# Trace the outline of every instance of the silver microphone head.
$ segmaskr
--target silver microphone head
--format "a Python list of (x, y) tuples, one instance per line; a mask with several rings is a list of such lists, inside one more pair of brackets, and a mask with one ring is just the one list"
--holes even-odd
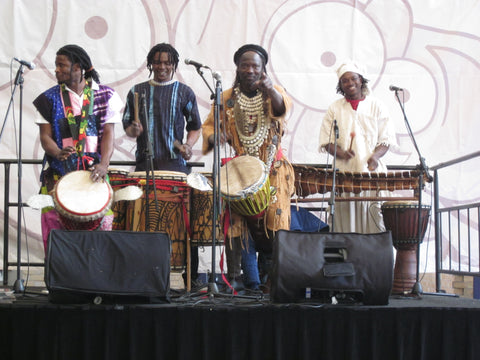
[(213, 78), (218, 81), (221, 81), (221, 77), (220, 73), (219, 73), (215, 71), (212, 74)]

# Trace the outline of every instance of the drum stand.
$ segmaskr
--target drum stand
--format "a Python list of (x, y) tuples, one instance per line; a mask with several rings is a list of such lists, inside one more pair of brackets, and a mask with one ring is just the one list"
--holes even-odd
[(421, 155), (414, 136), (408, 121), (402, 102), (399, 97), (398, 92), (403, 90), (399, 89), (395, 89), (395, 94), (404, 117), (406, 127), (409, 135), (411, 139), (416, 151), (419, 157), (419, 165), (416, 166), (419, 171), (418, 194), (418, 223), (417, 236), (416, 263), (416, 281), (412, 289), (411, 293), (415, 295), (419, 295), (423, 294), (423, 290), (419, 280), (420, 254), (420, 245), (422, 240), (422, 220), (421, 222), (422, 209), (421, 205), (422, 201), (422, 195), (424, 175), (429, 181), (433, 181), (433, 177), (429, 174), (428, 169), (425, 163), (425, 159)]
[[(14, 87), (12, 91), (10, 100), (0, 134), (0, 140), (1, 140), (6, 122), (12, 105), (14, 100), (14, 96), (18, 85), (20, 85), (19, 124), (18, 154), (17, 152), (18, 159), (17, 163), (18, 169), (17, 212), (17, 278), (14, 284), (14, 293), (24, 293), (24, 282), (21, 278), (21, 235), (22, 231), (21, 227), (22, 223), (22, 210), (23, 206), (21, 189), (22, 181), (22, 130), (23, 86), (24, 80), (23, 76), (24, 68), (24, 64), (21, 63), (16, 75), (14, 83)], [(8, 223), (3, 225), (8, 226)]]

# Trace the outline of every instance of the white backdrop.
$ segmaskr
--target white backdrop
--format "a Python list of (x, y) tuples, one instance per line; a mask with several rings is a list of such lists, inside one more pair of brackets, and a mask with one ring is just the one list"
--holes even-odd
[[(131, 85), (147, 79), (146, 54), (153, 45), (160, 42), (170, 42), (179, 52), (182, 59), (175, 77), (191, 86), (196, 93), (203, 119), (209, 111), (210, 91), (193, 67), (185, 65), (184, 59), (189, 58), (208, 65), (222, 75), (224, 89), (230, 87), (234, 77), (233, 52), (244, 43), (259, 43), (270, 53), (268, 71), (275, 81), (285, 87), (294, 100), (283, 147), (291, 162), (306, 164), (325, 163), (326, 159), (318, 151), (318, 137), (322, 117), (328, 105), (337, 98), (335, 70), (344, 58), (354, 58), (365, 64), (373, 93), (388, 105), (396, 127), (399, 149), (386, 155), (389, 165), (417, 165), (418, 157), (408, 136), (402, 114), (393, 93), (388, 90), (391, 84), (404, 88), (406, 112), (420, 150), (429, 167), (478, 150), (480, 75), (480, 28), (478, 24), (480, 2), (475, 0), (366, 0), (360, 1), (320, 0), (84, 0), (0, 0), (0, 105), (2, 117), (7, 119), (0, 143), (0, 158), (17, 159), (19, 116), (19, 91), (15, 97), (14, 107), (7, 118), (6, 113), (18, 64), (11, 59), (15, 57), (36, 63), (36, 69), (24, 73), (23, 139), (22, 159), (41, 159), (43, 155), (34, 118), (33, 98), (55, 83), (54, 62), (56, 50), (67, 43), (75, 43), (86, 49), (100, 74), (102, 82), (115, 88), (124, 100)], [(479, 201), (478, 166), (470, 164), (442, 173), (442, 207), (464, 201)], [(26, 208), (24, 218), (26, 229), (22, 236), (22, 259), (32, 261), (43, 260), (39, 211)], [(39, 190), (39, 166), (23, 165), (22, 193), (24, 201)], [(135, 145), (118, 125), (116, 132), (116, 150), (112, 160), (133, 160)], [(433, 226), (422, 246), (422, 269), (434, 270)], [(15, 261), (17, 218), (16, 208), (11, 208), (9, 221), (11, 261)], [(195, 147), (193, 161), (205, 162), (206, 166), (194, 171), (210, 171), (211, 156), (202, 157), (199, 141)], [(10, 202), (17, 199), (17, 167), (12, 165)], [(428, 204), (431, 199), (431, 188), (429, 184), (423, 197)], [(6, 183), (2, 168), (1, 185)], [(2, 220), (0, 232), (5, 225)]]

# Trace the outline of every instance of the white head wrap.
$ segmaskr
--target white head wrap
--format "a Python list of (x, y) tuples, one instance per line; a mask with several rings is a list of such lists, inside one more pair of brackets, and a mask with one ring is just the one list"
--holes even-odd
[(351, 72), (359, 74), (363, 77), (364, 77), (365, 79), (366, 75), (365, 69), (361, 65), (357, 63), (352, 60), (348, 60), (346, 61), (340, 65), (336, 72), (339, 80), (346, 72)]

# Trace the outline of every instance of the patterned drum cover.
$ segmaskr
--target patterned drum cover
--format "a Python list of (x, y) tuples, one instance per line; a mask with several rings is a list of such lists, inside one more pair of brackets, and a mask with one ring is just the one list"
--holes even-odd
[[(192, 188), (191, 197), (190, 217), (190, 221), (192, 232), (192, 238), (191, 236), (192, 245), (201, 246), (212, 246), (213, 242), (213, 191), (204, 191)], [(223, 233), (217, 225), (216, 240), (217, 245), (223, 244), (224, 240)], [(211, 182), (213, 178), (211, 173), (203, 173), (202, 175)]]
[[(137, 231), (165, 232), (170, 236), (172, 252), (171, 257), (171, 269), (175, 271), (183, 271), (186, 265), (186, 250), (187, 228), (190, 197), (190, 188), (186, 182), (186, 174), (180, 172), (164, 171), (154, 171), (155, 183), (151, 178), (149, 182), (149, 187), (148, 200), (147, 197), (146, 181), (147, 179), (146, 172), (131, 172), (128, 176), (129, 180), (134, 182), (143, 189), (144, 193), (140, 199), (128, 202), (127, 207), (127, 211), (126, 230)], [(148, 208), (148, 220), (147, 217), (147, 206)]]

